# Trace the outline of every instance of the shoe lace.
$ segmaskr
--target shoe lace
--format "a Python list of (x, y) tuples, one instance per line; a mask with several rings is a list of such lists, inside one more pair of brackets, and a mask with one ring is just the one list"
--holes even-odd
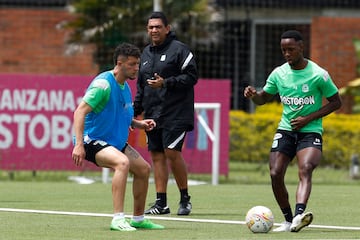
[(127, 229), (132, 228), (129, 224), (125, 219), (120, 219), (115, 222), (116, 226), (117, 226), (122, 229)]

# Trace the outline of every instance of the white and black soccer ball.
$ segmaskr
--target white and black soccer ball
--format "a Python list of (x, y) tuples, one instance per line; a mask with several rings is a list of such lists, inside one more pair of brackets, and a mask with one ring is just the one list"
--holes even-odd
[(247, 212), (245, 221), (248, 228), (254, 233), (268, 233), (271, 229), (273, 227), (274, 221), (274, 217), (272, 211), (268, 208), (264, 206), (254, 206)]

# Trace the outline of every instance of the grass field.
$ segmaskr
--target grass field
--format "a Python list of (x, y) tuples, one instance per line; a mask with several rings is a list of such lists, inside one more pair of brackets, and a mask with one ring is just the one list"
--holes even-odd
[[(189, 239), (325, 239), (360, 239), (360, 233), (359, 182), (348, 178), (345, 171), (336, 171), (328, 169), (319, 169), (314, 175), (314, 183), (312, 193), (307, 210), (314, 212), (314, 220), (311, 226), (298, 233), (282, 233), (252, 234), (243, 223), (247, 210), (256, 205), (265, 205), (273, 211), (276, 223), (281, 223), (283, 219), (274, 199), (270, 187), (266, 170), (260, 169), (256, 166), (240, 166), (237, 170), (231, 172), (227, 178), (222, 180), (222, 184), (215, 186), (209, 184), (190, 186), (190, 192), (192, 196), (193, 210), (191, 216), (179, 217), (175, 214), (152, 218), (156, 222), (164, 225), (167, 229), (154, 231), (144, 230), (128, 233), (109, 231), (112, 210), (111, 195), (111, 184), (96, 183), (87, 185), (83, 185), (67, 181), (0, 181), (0, 239), (26, 239), (30, 240), (47, 239), (71, 240), (80, 239), (152, 239), (156, 240)], [(175, 185), (170, 183), (168, 200), (171, 211), (176, 212), (179, 194)], [(291, 167), (288, 172), (289, 192), (293, 204), (296, 185), (296, 168)], [(126, 214), (131, 215), (132, 204), (130, 183), (127, 188), (126, 207)], [(10, 209), (28, 209), (52, 211), (48, 213), (12, 212), (5, 210)], [(154, 185), (150, 183), (148, 201), (154, 200)], [(326, 183), (328, 177), (332, 182)]]

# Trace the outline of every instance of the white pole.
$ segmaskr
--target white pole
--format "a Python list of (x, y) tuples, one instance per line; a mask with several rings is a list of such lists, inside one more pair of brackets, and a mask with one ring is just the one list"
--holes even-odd
[(162, 0), (153, 0), (153, 11), (162, 11)]
[[(195, 103), (195, 109), (197, 113), (197, 118), (202, 126), (203, 126), (207, 134), (212, 142), (212, 185), (218, 185), (219, 181), (219, 176), (220, 154), (220, 114), (221, 104), (219, 103)], [(213, 133), (203, 118), (199, 115), (199, 110), (202, 109), (209, 109), (214, 110), (213, 121)]]
[(214, 113), (214, 133), (215, 137), (213, 142), (212, 155), (213, 153), (212, 168), (212, 177), (213, 175), (212, 181), (212, 185), (218, 185), (219, 181), (219, 166), (220, 158), (219, 160), (220, 150), (220, 146), (219, 142), (220, 138), (220, 110), (221, 106), (220, 104), (215, 108)]
[(102, 181), (104, 184), (108, 183), (109, 175), (109, 168), (102, 168)]

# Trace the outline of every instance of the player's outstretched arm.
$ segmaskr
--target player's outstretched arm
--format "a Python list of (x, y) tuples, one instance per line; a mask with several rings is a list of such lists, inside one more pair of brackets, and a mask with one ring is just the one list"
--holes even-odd
[(244, 97), (251, 99), (254, 103), (258, 105), (262, 105), (268, 102), (269, 101), (273, 98), (273, 95), (269, 94), (262, 90), (258, 92), (256, 90), (253, 86), (247, 86), (244, 91)]

